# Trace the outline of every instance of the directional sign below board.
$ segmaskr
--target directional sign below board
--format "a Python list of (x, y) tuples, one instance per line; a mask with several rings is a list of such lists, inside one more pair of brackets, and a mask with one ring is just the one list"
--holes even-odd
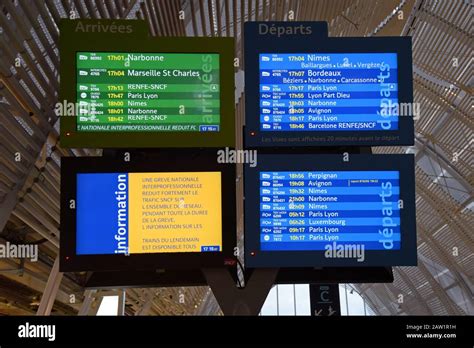
[(341, 316), (340, 305), (339, 288), (339, 284), (310, 284), (310, 294), (311, 316)]

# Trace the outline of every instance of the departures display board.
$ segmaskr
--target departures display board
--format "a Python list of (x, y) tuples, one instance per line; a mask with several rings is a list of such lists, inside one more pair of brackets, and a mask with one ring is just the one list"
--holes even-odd
[(413, 118), (419, 114), (419, 109), (413, 101), (411, 38), (406, 37), (334, 38), (325, 36), (325, 31), (309, 22), (257, 22), (245, 24), (245, 118), (245, 148), (266, 147), (331, 146), (414, 145), (414, 131)]
[[(400, 211), (398, 204), (400, 191), (398, 171), (283, 171), (281, 172), (260, 172), (260, 218), (260, 236), (261, 250), (324, 250), (328, 242), (333, 241), (344, 245), (356, 241), (364, 244), (366, 250), (400, 250)], [(390, 230), (388, 238), (380, 238), (378, 231), (386, 228)]]
[(76, 52), (77, 86), (77, 100), (81, 107), (77, 118), (77, 131), (102, 131), (106, 132), (129, 131), (141, 132), (145, 131), (194, 132), (218, 132), (220, 128), (219, 65), (219, 55), (207, 53), (189, 54), (158, 53)]
[(246, 166), (245, 185), (246, 262), (250, 267), (359, 266), (377, 266), (412, 265), (416, 260), (414, 205), (413, 156), (352, 155), (347, 163), (342, 161), (343, 155), (260, 155), (257, 169)]
[(259, 54), (260, 94), (260, 131), (343, 131), (398, 130), (398, 115), (393, 111), (398, 102), (398, 88), (397, 55), (393, 53), (355, 54), (356, 53), (330, 54), (299, 53), (277, 54)]
[[(60, 93), (56, 113), (61, 116), (61, 146), (66, 147), (109, 148), (176, 148), (235, 147), (235, 136), (233, 38), (180, 37), (149, 37), (145, 21), (112, 21), (102, 20), (99, 24), (93, 20), (62, 20), (60, 24)], [(123, 28), (113, 32), (110, 28)]]
[(62, 236), (61, 241), (61, 268), (69, 271), (150, 269), (155, 268), (176, 268), (193, 269), (202, 267), (223, 265), (226, 258), (232, 257), (235, 240), (235, 188), (235, 166), (217, 164), (214, 156), (203, 154), (199, 155), (165, 154), (146, 162), (139, 159), (129, 163), (101, 157), (73, 158), (62, 158), (61, 219)]

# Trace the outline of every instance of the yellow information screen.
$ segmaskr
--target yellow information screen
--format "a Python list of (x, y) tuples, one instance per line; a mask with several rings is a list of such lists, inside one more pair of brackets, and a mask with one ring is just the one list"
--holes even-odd
[(77, 235), (76, 246), (78, 254), (119, 254), (201, 252), (222, 252), (222, 217), (221, 172), (160, 172), (158, 173), (77, 173)]

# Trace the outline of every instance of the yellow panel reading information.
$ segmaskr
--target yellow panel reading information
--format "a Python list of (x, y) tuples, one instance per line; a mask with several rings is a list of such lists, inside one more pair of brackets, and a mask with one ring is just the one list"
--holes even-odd
[(174, 173), (129, 173), (128, 177), (129, 193), (129, 234), (129, 253), (199, 252), (222, 251), (221, 177), (221, 172), (176, 172)]

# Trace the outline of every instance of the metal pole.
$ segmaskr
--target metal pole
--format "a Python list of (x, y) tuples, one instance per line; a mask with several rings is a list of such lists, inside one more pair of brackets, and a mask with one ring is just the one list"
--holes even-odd
[(348, 300), (347, 291), (347, 284), (344, 284), (345, 293), (346, 305), (346, 315), (349, 316)]
[(277, 312), (277, 316), (279, 316), (279, 296), (278, 285), (275, 285), (276, 289), (276, 298)]
[(59, 272), (59, 256), (57, 256), (49, 276), (37, 313), (37, 315), (50, 315), (52, 309), (63, 276), (63, 272)]
[(125, 314), (125, 310), (126, 294), (124, 289), (120, 290), (118, 290), (119, 297), (118, 306), (118, 311), (117, 315), (120, 316), (124, 316)]
[(295, 284), (293, 284), (293, 297), (294, 309), (294, 313), (295, 317), (297, 315), (296, 304), (296, 291)]
[(94, 300), (94, 296), (93, 295), (95, 294), (96, 290), (86, 290), (84, 294), (84, 298), (83, 303), (78, 313), (78, 315), (88, 315), (89, 312), (93, 301)]

